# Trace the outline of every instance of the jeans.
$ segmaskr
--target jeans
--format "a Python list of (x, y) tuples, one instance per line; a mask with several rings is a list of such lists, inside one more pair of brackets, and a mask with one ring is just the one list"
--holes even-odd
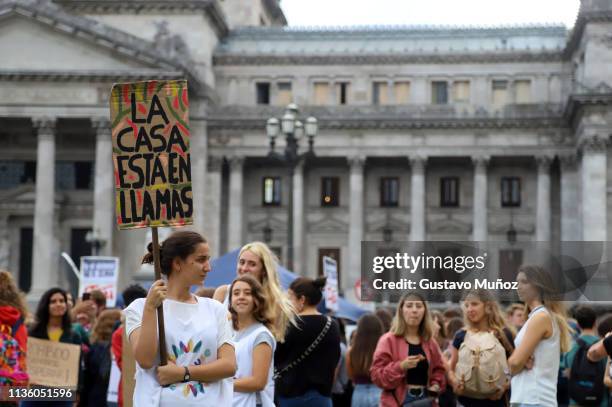
[(405, 399), (402, 405), (404, 407), (409, 406), (411, 402), (417, 401), (423, 399), (427, 397), (427, 393), (425, 389), (423, 389), (420, 395), (415, 395), (408, 391), (406, 393)]
[(381, 392), (382, 390), (373, 384), (355, 384), (351, 402), (351, 407), (376, 407), (379, 405)]
[(301, 396), (289, 398), (279, 397), (280, 407), (332, 407), (332, 401), (330, 397), (325, 397), (315, 390), (310, 390)]

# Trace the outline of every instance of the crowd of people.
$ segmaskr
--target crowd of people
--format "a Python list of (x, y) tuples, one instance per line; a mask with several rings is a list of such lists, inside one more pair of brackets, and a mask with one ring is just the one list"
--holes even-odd
[[(136, 365), (133, 406), (159, 406), (330, 407), (409, 406), (413, 407), (596, 406), (608, 407), (611, 397), (612, 314), (599, 315), (589, 304), (577, 304), (567, 316), (563, 304), (555, 299), (553, 279), (541, 266), (522, 265), (517, 273), (519, 303), (502, 308), (489, 290), (466, 291), (461, 303), (444, 310), (436, 309), (418, 292), (405, 292), (394, 311), (383, 307), (363, 315), (347, 338), (344, 320), (319, 312), (326, 278), (296, 278), (285, 292), (280, 286), (275, 255), (260, 241), (246, 244), (239, 253), (236, 279), (228, 285), (191, 294), (192, 286), (201, 286), (211, 269), (208, 241), (196, 232), (178, 231), (160, 245), (160, 262), (163, 279), (154, 282), (148, 291), (137, 285), (129, 286), (123, 293), (126, 309), (107, 309), (103, 292), (93, 292), (75, 302), (62, 288), (51, 288), (41, 297), (35, 315), (31, 315), (9, 272), (0, 271), (0, 386), (28, 386), (27, 336), (81, 346), (77, 404), (81, 406), (106, 406), (112, 360), (122, 370), (123, 336), (127, 337)], [(167, 363), (161, 364), (157, 316), (157, 308), (163, 307)], [(153, 263), (152, 245), (142, 262)], [(57, 402), (44, 405), (71, 405), (75, 402)], [(40, 405), (33, 401), (23, 401), (21, 405)], [(118, 403), (123, 405), (121, 388)]]

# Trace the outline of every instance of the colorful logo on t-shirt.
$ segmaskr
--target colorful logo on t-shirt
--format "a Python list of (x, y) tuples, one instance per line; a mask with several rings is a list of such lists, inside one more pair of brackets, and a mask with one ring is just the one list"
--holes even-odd
[[(171, 349), (168, 353), (168, 359), (176, 364), (176, 361), (180, 356), (191, 353), (198, 354), (202, 347), (202, 341), (198, 341), (195, 345), (193, 339), (190, 339), (186, 344), (181, 341), (177, 344), (172, 344)], [(190, 394), (197, 398), (198, 393), (205, 393), (204, 387), (208, 384), (199, 382), (190, 382), (182, 385), (182, 393), (184, 397), (189, 397)], [(193, 363), (195, 365), (201, 365), (212, 353), (210, 349), (206, 348)], [(173, 384), (168, 387), (173, 391), (181, 386), (180, 384)]]

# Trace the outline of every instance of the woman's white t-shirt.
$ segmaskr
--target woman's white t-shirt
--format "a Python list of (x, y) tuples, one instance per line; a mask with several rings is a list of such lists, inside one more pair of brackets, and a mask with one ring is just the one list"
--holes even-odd
[[(217, 351), (223, 344), (227, 343), (233, 346), (231, 326), (227, 318), (227, 310), (217, 301), (206, 298), (197, 297), (197, 303), (192, 304), (166, 299), (163, 303), (166, 346), (169, 360), (180, 366), (207, 364), (217, 360)], [(159, 363), (159, 355), (152, 369), (143, 369), (136, 363), (136, 385), (133, 398), (134, 407), (164, 406), (184, 406), (217, 407), (232, 405), (233, 383), (231, 378), (209, 383), (193, 381), (186, 383), (176, 383), (166, 387), (161, 387), (156, 378), (155, 370)], [(145, 298), (134, 300), (124, 311), (126, 318), (126, 327), (128, 338), (135, 329), (141, 327)]]
[[(262, 343), (266, 343), (272, 348), (272, 356), (276, 347), (276, 342), (271, 332), (262, 324), (258, 322), (241, 331), (237, 331), (234, 338), (236, 349), (236, 356), (238, 368), (234, 379), (253, 376), (253, 352), (256, 346)], [(257, 405), (264, 407), (274, 407), (274, 399), (273, 360), (271, 360), (270, 366), (268, 372), (267, 384), (262, 391), (250, 393), (238, 392), (234, 392), (233, 407), (254, 407)]]

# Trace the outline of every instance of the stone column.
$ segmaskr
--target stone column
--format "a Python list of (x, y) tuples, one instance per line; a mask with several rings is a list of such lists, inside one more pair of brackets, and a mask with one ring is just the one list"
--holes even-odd
[(58, 281), (59, 248), (54, 234), (55, 204), (55, 119), (51, 118), (33, 119), (33, 126), (37, 131), (37, 160), (35, 192), (36, 190), (34, 222), (34, 232), (32, 274), (32, 285), (28, 297), (29, 301), (36, 302), (47, 289), (56, 285)]
[(551, 182), (550, 169), (552, 158), (547, 156), (536, 156), (537, 168), (537, 198), (536, 221), (536, 241), (550, 241), (551, 237)]
[(364, 173), (365, 157), (360, 156), (349, 157), (350, 173), (350, 192), (349, 215), (349, 267), (347, 277), (342, 282), (342, 287), (349, 290), (361, 275), (361, 243), (364, 233)]
[[(5, 216), (0, 216), (0, 269), (9, 270), (10, 256), (10, 239), (8, 225), (8, 215), (3, 215)], [(17, 269), (12, 272), (16, 273)]]
[(113, 176), (112, 145), (110, 122), (107, 118), (92, 118), (92, 126), (96, 132), (95, 165), (94, 196), (94, 214), (93, 227), (105, 243), (100, 249), (99, 255), (109, 256), (113, 254), (113, 235), (115, 220), (114, 216), (115, 208), (114, 204), (115, 200)]
[(305, 224), (304, 201), (304, 164), (302, 160), (296, 167), (294, 171), (293, 182), (293, 244), (294, 248), (293, 271), (299, 275), (305, 275), (306, 269), (305, 271), (304, 258), (305, 248), (304, 244), (305, 240)]
[(487, 196), (488, 198), (487, 187), (487, 167), (489, 160), (489, 156), (479, 156), (471, 158), (474, 164), (474, 184), (473, 207), (473, 235), (472, 237), (474, 241), (487, 241), (488, 235)]
[(419, 156), (410, 157), (411, 171), (411, 215), (410, 220), (411, 224), (410, 237), (411, 241), (426, 241), (426, 213), (425, 209), (426, 203), (425, 172), (426, 158)]
[(222, 167), (223, 157), (210, 156), (207, 160), (206, 189), (204, 200), (205, 214), (203, 232), (208, 241), (212, 257), (218, 257), (221, 253), (221, 209), (222, 187)]
[(597, 135), (584, 138), (580, 144), (582, 153), (581, 166), (581, 187), (582, 215), (582, 240), (587, 241), (607, 241), (607, 140), (601, 136)]
[(243, 171), (244, 157), (238, 156), (229, 158), (230, 170), (229, 201), (228, 224), (228, 251), (240, 248), (243, 244)]
[[(198, 232), (203, 233), (206, 221), (205, 197), (209, 192), (207, 183), (207, 162), (208, 156), (207, 149), (207, 125), (205, 120), (199, 119), (192, 119), (190, 123), (190, 130), (191, 134), (190, 141), (190, 157), (192, 166), (191, 170), (192, 178), (193, 213), (194, 227)], [(214, 244), (218, 244), (217, 240)]]
[(582, 240), (582, 233), (579, 207), (580, 199), (580, 178), (577, 169), (577, 158), (575, 153), (560, 156), (561, 172), (561, 220), (561, 241), (578, 241)]

